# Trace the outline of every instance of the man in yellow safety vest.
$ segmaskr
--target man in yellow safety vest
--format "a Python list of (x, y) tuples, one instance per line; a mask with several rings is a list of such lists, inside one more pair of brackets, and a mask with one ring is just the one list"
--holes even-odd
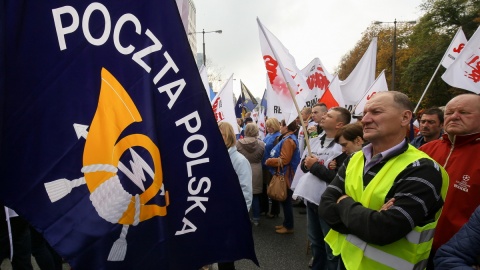
[(337, 175), (322, 196), (319, 208), (319, 214), (332, 228), (325, 239), (332, 249), (334, 255), (341, 255), (340, 269), (425, 269), (432, 244), (434, 231), (444, 202), (448, 185), (448, 176), (444, 169), (429, 157), (409, 144), (405, 137), (407, 128), (411, 121), (413, 105), (405, 94), (393, 91), (376, 93), (365, 105), (362, 121), (365, 140), (371, 143), (346, 160), (339, 170)]

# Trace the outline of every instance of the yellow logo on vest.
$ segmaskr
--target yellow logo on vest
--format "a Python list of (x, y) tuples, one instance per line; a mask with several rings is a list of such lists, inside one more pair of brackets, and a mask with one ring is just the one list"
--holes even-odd
[[(141, 134), (134, 134), (128, 135), (119, 140), (121, 133), (129, 126), (135, 122), (141, 122), (142, 118), (136, 106), (124, 88), (112, 74), (103, 68), (101, 72), (101, 84), (100, 95), (97, 107), (89, 132), (76, 132), (86, 139), (83, 156), (83, 166), (81, 170), (84, 176), (74, 180), (60, 179), (44, 184), (51, 202), (56, 202), (70, 193), (73, 188), (86, 184), (90, 192), (90, 199), (99, 216), (110, 223), (123, 225), (120, 237), (114, 244), (108, 257), (108, 261), (121, 261), (125, 259), (127, 245), (126, 236), (130, 225), (136, 225), (155, 216), (165, 216), (167, 213), (166, 209), (169, 204), (168, 192), (163, 189), (163, 175), (159, 149), (148, 136)], [(119, 169), (143, 191), (143, 193), (132, 195), (124, 189), (117, 174)], [(134, 151), (132, 147), (140, 147), (147, 150), (151, 156), (154, 167), (153, 169)], [(128, 149), (133, 159), (131, 163), (133, 173), (119, 160)], [(165, 197), (165, 206), (147, 203), (159, 193)], [(145, 181), (144, 170), (151, 176), (153, 182), (146, 190), (141, 181)], [(75, 124), (76, 131), (79, 125)]]

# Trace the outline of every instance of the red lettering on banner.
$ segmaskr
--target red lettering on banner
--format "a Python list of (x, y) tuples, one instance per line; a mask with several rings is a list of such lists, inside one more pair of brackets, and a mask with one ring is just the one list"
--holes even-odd
[(476, 55), (474, 57), (473, 56), (469, 62), (466, 62), (467, 65), (473, 69), (469, 75), (466, 71), (467, 75), (465, 75), (475, 83), (478, 83), (480, 80), (480, 60), (479, 62), (480, 57)]
[(317, 67), (317, 70), (321, 72), (316, 72), (308, 77), (306, 81), (309, 88), (311, 90), (316, 87), (321, 89), (324, 90), (329, 84), (330, 83), (327, 78), (324, 74), (323, 70), (321, 67)]
[(222, 107), (222, 103), (219, 96), (219, 98), (217, 98), (212, 106), (212, 110), (213, 110), (216, 121), (219, 122), (225, 119), (223, 112), (217, 110), (221, 107)]
[(277, 71), (278, 63), (274, 58), (269, 55), (266, 55), (262, 58), (264, 58), (265, 64), (267, 71), (268, 76), (271, 84), (273, 84), (274, 81), (276, 76), (277, 76)]
[(460, 53), (464, 47), (465, 45), (466, 44), (462, 43), (456, 48), (453, 48), (453, 52), (458, 53)]

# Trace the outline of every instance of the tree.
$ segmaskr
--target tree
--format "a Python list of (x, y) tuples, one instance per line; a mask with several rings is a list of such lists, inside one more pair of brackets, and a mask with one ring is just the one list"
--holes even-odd
[[(414, 100), (418, 100), (425, 89), (436, 68), (440, 62), (457, 30), (460, 25), (468, 38), (472, 35), (477, 28), (480, 21), (480, 1), (476, 0), (426, 0), (422, 3), (421, 7), (425, 14), (420, 18), (419, 22), (415, 27), (410, 37), (408, 45), (412, 50), (412, 55), (406, 65), (401, 84), (405, 86), (405, 92)], [(442, 80), (441, 76), (446, 69), (441, 66), (419, 107), (424, 108), (443, 105), (454, 96), (467, 91), (451, 87)]]
[[(375, 75), (378, 76), (382, 70), (386, 69), (386, 74), (387, 82), (391, 82), (393, 54), (393, 38), (394, 30), (392, 25), (371, 24), (362, 34), (362, 38), (350, 52), (345, 55), (342, 59), (338, 69), (339, 78), (345, 80), (355, 67), (367, 49), (371, 41), (375, 37), (377, 37), (377, 62)], [(400, 89), (399, 84), (405, 64), (404, 64), (409, 58), (411, 54), (411, 50), (408, 46), (409, 35), (411, 34), (412, 26), (408, 24), (399, 24), (397, 26), (396, 44), (397, 42), (396, 59), (396, 76), (395, 80), (396, 84), (395, 89)]]
[[(424, 0), (420, 7), (425, 12), (416, 25), (402, 24), (397, 24), (397, 46), (395, 72), (395, 90), (406, 93), (414, 103), (418, 101), (449, 45), (457, 29), (461, 26), (468, 39), (471, 37), (480, 24), (480, 0)], [(340, 79), (345, 79), (352, 71), (366, 50), (373, 36), (378, 36), (378, 44), (376, 76), (385, 68), (387, 81), (391, 83), (393, 49), (392, 45), (393, 29), (392, 25), (378, 25), (372, 24), (365, 31), (353, 49), (342, 58), (337, 70)], [(440, 67), (423, 100), (420, 108), (445, 105), (451, 98), (461, 93), (466, 93), (467, 91), (451, 87), (442, 80), (441, 76), (446, 68)]]

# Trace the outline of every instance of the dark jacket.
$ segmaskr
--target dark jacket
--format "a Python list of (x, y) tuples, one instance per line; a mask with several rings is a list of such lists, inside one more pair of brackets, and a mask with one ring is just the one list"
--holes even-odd
[[(405, 236), (416, 226), (422, 226), (433, 221), (437, 212), (443, 206), (443, 199), (439, 196), (442, 185), (442, 177), (437, 164), (430, 159), (422, 158), (409, 165), (399, 174), (395, 178), (394, 182), (385, 199), (385, 203), (391, 198), (395, 198), (394, 206), (389, 209), (380, 212), (376, 209), (371, 209), (364, 207), (349, 196), (337, 203), (338, 198), (345, 194), (345, 181), (346, 169), (350, 160), (349, 156), (340, 168), (337, 175), (322, 196), (319, 208), (319, 213), (332, 229), (344, 234), (352, 234), (369, 243), (380, 245), (390, 244)], [(401, 148), (368, 170), (363, 177), (365, 187), (383, 167), (388, 160), (405, 152), (409, 146), (406, 140)]]
[(445, 244), (438, 249), (434, 259), (435, 269), (472, 269), (472, 265), (480, 265), (479, 261), (480, 255), (480, 207), (477, 207), (467, 223)]

